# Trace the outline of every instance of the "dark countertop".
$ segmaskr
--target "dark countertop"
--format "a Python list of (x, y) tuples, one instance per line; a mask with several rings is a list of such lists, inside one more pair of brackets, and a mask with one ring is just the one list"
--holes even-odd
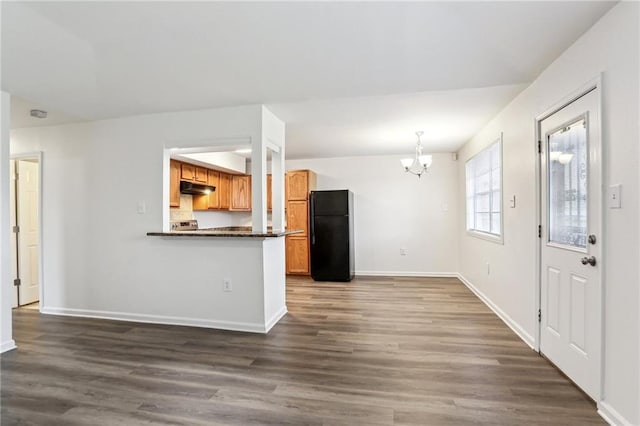
[(302, 233), (302, 230), (298, 230), (272, 231), (271, 227), (269, 227), (266, 233), (254, 233), (251, 227), (233, 226), (228, 227), (212, 228), (208, 228), (190, 231), (153, 232), (148, 232), (147, 236), (180, 237), (208, 237), (259, 238), (280, 237), (295, 234)]

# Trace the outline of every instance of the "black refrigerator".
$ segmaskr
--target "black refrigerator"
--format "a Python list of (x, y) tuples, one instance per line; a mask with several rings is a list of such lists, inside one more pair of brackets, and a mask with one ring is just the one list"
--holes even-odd
[(333, 190), (329, 191), (310, 191), (310, 237), (311, 277), (317, 281), (351, 281), (354, 275), (353, 211), (353, 192), (346, 190)]

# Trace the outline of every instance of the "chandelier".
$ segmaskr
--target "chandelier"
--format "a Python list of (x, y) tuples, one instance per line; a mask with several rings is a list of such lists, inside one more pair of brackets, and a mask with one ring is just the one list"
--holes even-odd
[(418, 131), (415, 133), (418, 139), (415, 151), (415, 158), (408, 158), (400, 160), (405, 170), (405, 172), (409, 172), (416, 175), (420, 178), (423, 173), (427, 172), (432, 163), (432, 155), (423, 155), (422, 152), (423, 147), (420, 139), (424, 132), (422, 131)]

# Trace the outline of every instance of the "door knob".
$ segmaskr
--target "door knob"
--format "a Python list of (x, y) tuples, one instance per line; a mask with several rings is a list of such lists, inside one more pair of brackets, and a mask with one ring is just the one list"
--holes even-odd
[(596, 264), (596, 259), (594, 256), (586, 257), (586, 256), (581, 259), (581, 263), (584, 265), (590, 264), (591, 266), (595, 266)]

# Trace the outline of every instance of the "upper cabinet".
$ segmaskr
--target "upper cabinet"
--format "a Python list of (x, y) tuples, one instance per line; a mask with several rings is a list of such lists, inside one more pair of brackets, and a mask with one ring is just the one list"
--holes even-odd
[(231, 205), (231, 175), (224, 173), (220, 173), (219, 180), (219, 186), (215, 189), (218, 193), (219, 201), (219, 209), (224, 210), (228, 210)]
[(211, 170), (208, 170), (208, 178), (206, 183), (211, 186), (215, 187), (215, 191), (214, 191), (207, 195), (193, 195), (193, 210), (197, 210), (220, 209), (220, 187), (219, 183), (220, 179), (220, 172)]
[(170, 160), (170, 207), (180, 207), (180, 191), (181, 163), (174, 160)]
[(180, 179), (186, 181), (207, 184), (208, 180), (207, 168), (191, 165), (193, 164), (181, 163), (181, 172)]
[(296, 170), (287, 172), (286, 178), (287, 180), (286, 186), (287, 192), (286, 196), (288, 201), (303, 201), (308, 200), (309, 192), (311, 188), (315, 188), (315, 182), (316, 178), (314, 173), (309, 170)]
[(231, 204), (229, 210), (234, 211), (251, 211), (251, 175), (233, 175), (231, 178)]
[[(204, 168), (175, 160), (170, 160), (170, 207), (180, 207), (180, 181), (189, 181), (214, 186), (216, 190), (207, 195), (193, 195), (193, 210), (216, 210), (239, 211), (251, 211), (252, 205), (251, 175), (232, 175), (218, 171)], [(266, 183), (267, 189), (267, 210), (272, 211), (272, 175), (268, 174)]]

